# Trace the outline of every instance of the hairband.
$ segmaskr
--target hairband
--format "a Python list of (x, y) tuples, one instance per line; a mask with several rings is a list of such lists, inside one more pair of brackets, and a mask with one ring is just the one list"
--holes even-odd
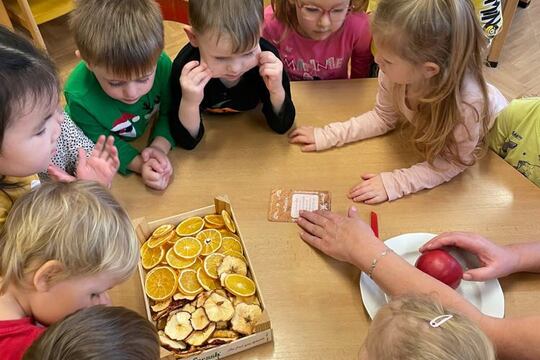
[(444, 315), (441, 315), (436, 317), (429, 322), (429, 325), (434, 328), (438, 328), (439, 327), (454, 317), (452, 316), (454, 315), (448, 314)]

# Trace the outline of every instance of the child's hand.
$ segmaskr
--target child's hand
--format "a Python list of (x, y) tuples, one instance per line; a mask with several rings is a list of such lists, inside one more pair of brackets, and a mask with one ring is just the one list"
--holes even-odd
[(79, 148), (78, 161), (75, 176), (71, 176), (64, 171), (51, 164), (48, 169), (49, 176), (53, 179), (57, 181), (69, 182), (77, 180), (89, 180), (96, 181), (109, 188), (120, 164), (116, 147), (114, 145), (114, 137), (110, 136), (106, 139), (104, 135), (100, 135), (94, 149), (88, 159), (83, 148)]
[(315, 128), (311, 126), (302, 126), (293, 130), (289, 134), (289, 143), (294, 144), (301, 144), (301, 150), (305, 152), (309, 152), (316, 151), (316, 148), (314, 132)]
[(364, 174), (362, 176), (363, 182), (353, 187), (350, 191), (348, 195), (349, 198), (356, 202), (362, 202), (366, 204), (375, 204), (383, 202), (388, 200), (388, 196), (384, 187), (381, 175), (379, 174)]
[(182, 101), (183, 101), (199, 105), (202, 101), (204, 97), (204, 89), (206, 85), (212, 78), (212, 73), (207, 64), (196, 61), (190, 61), (183, 68), (179, 79), (182, 91)]
[(284, 94), (284, 89), (282, 83), (283, 67), (283, 63), (270, 51), (262, 51), (258, 56), (259, 66), (259, 70), (260, 74), (263, 79), (268, 90), (272, 94)]
[(146, 162), (142, 165), (141, 172), (141, 176), (145, 185), (153, 189), (158, 190), (162, 190), (166, 189), (170, 181), (172, 173), (164, 173), (160, 171), (161, 166), (157, 160), (152, 158)]
[(147, 147), (141, 152), (141, 156), (144, 162), (141, 171), (141, 175), (145, 184), (150, 187), (157, 190), (164, 190), (168, 185), (172, 177), (173, 172), (173, 168), (167, 155), (157, 148), (151, 147)]

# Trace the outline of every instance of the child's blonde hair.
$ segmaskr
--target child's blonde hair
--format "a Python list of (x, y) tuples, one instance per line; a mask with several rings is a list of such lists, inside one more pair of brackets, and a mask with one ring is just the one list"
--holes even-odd
[(160, 348), (158, 335), (154, 326), (147, 320), (135, 312), (126, 308), (99, 305), (80, 310), (51, 326), (39, 337), (25, 353), (23, 360), (93, 360), (97, 359), (120, 360), (158, 360), (160, 356)]
[[(298, 0), (271, 0), (271, 5), (276, 19), (291, 29), (298, 32), (299, 28), (298, 20), (297, 16), (296, 7)], [(369, 0), (350, 0), (351, 11), (366, 11), (369, 3)]]
[[(440, 69), (439, 73), (426, 81), (424, 92), (419, 100), (418, 108), (412, 120), (413, 128), (412, 138), (415, 148), (421, 152), (431, 165), (437, 156), (442, 155), (451, 161), (465, 165), (472, 165), (476, 158), (464, 159), (460, 157), (455, 137), (453, 132), (457, 125), (463, 123), (459, 106), (462, 102), (461, 86), (465, 76), (471, 76), (478, 84), (484, 99), (482, 113), (477, 114), (481, 127), (480, 141), (475, 151), (475, 158), (485, 151), (484, 137), (487, 133), (490, 120), (487, 85), (483, 75), (484, 53), (487, 42), (475, 12), (473, 4), (468, 0), (381, 0), (377, 5), (372, 24), (372, 32), (379, 46), (384, 46), (412, 64), (418, 65), (428, 62), (436, 63)], [(393, 91), (396, 99), (404, 92), (403, 85), (395, 84)], [(403, 117), (403, 112), (396, 103), (396, 109)]]
[(136, 268), (139, 257), (139, 246), (130, 219), (125, 211), (105, 188), (97, 183), (79, 181), (70, 183), (53, 182), (44, 184), (23, 196), (15, 203), (8, 216), (0, 237), (0, 294), (5, 293), (9, 286), (24, 286), (28, 275), (34, 272), (47, 261), (56, 260), (62, 264), (63, 270), (54, 281), (60, 281), (70, 277), (92, 275), (106, 271), (120, 280), (126, 280)]
[(102, 66), (114, 74), (126, 78), (145, 75), (155, 66), (164, 46), (164, 38), (163, 21), (160, 9), (156, 2), (152, 0), (77, 0), (75, 9), (70, 16), (70, 26), (75, 38), (75, 42), (82, 58), (88, 63), (94, 66)]
[[(440, 304), (429, 298), (408, 296), (393, 301), (381, 308), (375, 317), (369, 331), (365, 344), (369, 359), (386, 360), (430, 360), (434, 359), (457, 360), (496, 360), (495, 352), (492, 344), (485, 334), (474, 324), (463, 316), (447, 310)], [(429, 322), (443, 315), (453, 315), (450, 319), (437, 327), (432, 327)]]
[(233, 53), (241, 53), (249, 50), (258, 44), (264, 17), (264, 5), (263, 0), (189, 0), (189, 15), (190, 23), (195, 33), (201, 35), (210, 32), (217, 37), (217, 42), (223, 34), (230, 37)]

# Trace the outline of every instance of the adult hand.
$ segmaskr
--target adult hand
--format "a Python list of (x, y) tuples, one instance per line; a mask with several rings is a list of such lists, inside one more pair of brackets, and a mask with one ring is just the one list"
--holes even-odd
[[(300, 236), (304, 241), (328, 255), (338, 260), (352, 263), (355, 256), (371, 243), (384, 246), (382, 242), (375, 237), (369, 225), (358, 218), (356, 209), (354, 206), (349, 209), (347, 216), (341, 215), (327, 211), (318, 211), (310, 212), (302, 211), (297, 222), (301, 229)], [(362, 267), (367, 264), (354, 264)]]
[(462, 232), (448, 232), (439, 235), (423, 245), (420, 249), (421, 252), (436, 249), (447, 246), (451, 246), (459, 248), (472, 253), (477, 257), (482, 266), (478, 268), (467, 270), (463, 275), (464, 280), (483, 281), (501, 277), (508, 275), (514, 272), (519, 260), (517, 255), (508, 248), (499, 246), (493, 243), (489, 240), (477, 234)]

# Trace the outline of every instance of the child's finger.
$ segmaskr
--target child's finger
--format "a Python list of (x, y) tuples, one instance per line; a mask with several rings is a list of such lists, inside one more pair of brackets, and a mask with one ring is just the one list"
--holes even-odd
[(290, 138), (289, 141), (291, 143), (295, 143), (308, 144), (312, 142), (306, 137), (308, 136), (302, 135), (297, 135), (297, 136)]
[(372, 205), (380, 203), (384, 201), (385, 201), (383, 196), (379, 195), (377, 195), (371, 199), (364, 201), (365, 204)]
[(367, 173), (369, 174), (365, 174), (361, 175), (361, 178), (364, 180), (368, 180), (377, 176), (377, 174), (371, 173)]
[(68, 174), (63, 170), (59, 168), (52, 164), (51, 163), (48, 167), (47, 172), (50, 178), (56, 181), (61, 182), (71, 182), (75, 180), (76, 180), (76, 178)]
[(264, 51), (259, 54), (259, 64), (263, 64), (272, 63), (277, 62), (275, 61), (279, 59), (271, 52), (269, 51)]
[(194, 69), (199, 66), (199, 62), (197, 61), (191, 61), (184, 65), (181, 72), (181, 77), (183, 76), (187, 76), (187, 74), (191, 72)]

